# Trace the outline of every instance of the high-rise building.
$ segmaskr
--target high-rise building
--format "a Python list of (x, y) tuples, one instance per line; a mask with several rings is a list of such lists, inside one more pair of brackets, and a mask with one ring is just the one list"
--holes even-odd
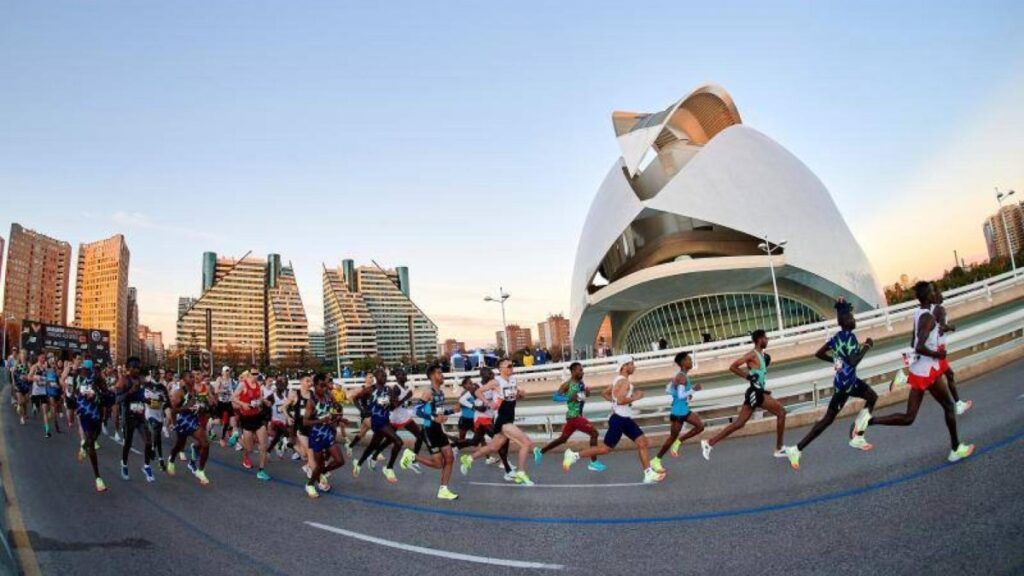
[(156, 331), (151, 331), (147, 325), (139, 325), (136, 336), (141, 345), (141, 349), (137, 355), (141, 360), (144, 366), (163, 366), (166, 361), (166, 351), (164, 347), (162, 336), (162, 332)]
[(556, 349), (571, 348), (570, 330), (569, 321), (561, 314), (548, 316), (547, 320), (538, 324), (538, 333), (539, 347), (550, 350)]
[(7, 269), (5, 283), (3, 312), (11, 322), (18, 323), (25, 319), (36, 320), (48, 324), (67, 325), (68, 296), (70, 273), (71, 247), (69, 243), (51, 238), (13, 222), (11, 229), (7, 251)]
[(314, 331), (309, 333), (309, 351), (310, 355), (322, 361), (326, 360), (326, 350), (325, 333), (322, 331)]
[(325, 345), (328, 361), (334, 361), (340, 354), (342, 363), (351, 363), (353, 359), (377, 356), (384, 362), (421, 361), (435, 354), (437, 349), (437, 327), (410, 298), (409, 273), (405, 266), (386, 271), (376, 266), (363, 266), (356, 268), (352, 260), (344, 260), (340, 268), (332, 269), (324, 268)]
[(139, 356), (142, 350), (143, 341), (139, 336), (140, 329), (138, 313), (137, 288), (129, 286), (128, 291), (127, 308), (128, 306), (127, 323), (127, 330), (128, 348), (126, 357)]
[(446, 339), (443, 343), (441, 349), (441, 355), (449, 358), (456, 352), (465, 353), (466, 349), (465, 343), (461, 341), (457, 341), (456, 339)]
[[(1014, 255), (1019, 254), (1024, 246), (1024, 203), (1013, 203), (1004, 206), (996, 213), (988, 217), (983, 227), (989, 258), (1009, 258), (1011, 245)], [(1008, 247), (1007, 240), (1008, 235), (1010, 243)]]
[(123, 363), (128, 356), (130, 337), (128, 331), (128, 280), (130, 253), (123, 235), (117, 234), (109, 238), (91, 243), (80, 243), (77, 268), (75, 300), (75, 327), (109, 330), (112, 360), (116, 363)]
[[(532, 348), (532, 336), (530, 328), (523, 328), (516, 324), (509, 324), (506, 328), (510, 350), (506, 350), (507, 354), (511, 352)], [(504, 333), (501, 331), (496, 331), (496, 341), (499, 348), (504, 348)]]
[(270, 254), (266, 261), (246, 255), (242, 259), (218, 258), (215, 253), (208, 252), (203, 255), (203, 294), (188, 307), (177, 323), (177, 344), (191, 350), (212, 348), (215, 358), (237, 354), (255, 359), (265, 357), (269, 363), (276, 365), (288, 357), (300, 355), (309, 349), (308, 326), (292, 266), (281, 266), (280, 255)]
[(183, 317), (197, 300), (196, 298), (188, 297), (179, 297), (178, 302), (178, 307), (177, 318), (179, 319)]

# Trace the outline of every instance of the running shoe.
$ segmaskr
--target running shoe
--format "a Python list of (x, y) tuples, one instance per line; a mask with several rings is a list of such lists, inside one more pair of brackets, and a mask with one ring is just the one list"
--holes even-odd
[(330, 484), (327, 481), (325, 477), (321, 476), (321, 478), (316, 487), (322, 492), (329, 492), (332, 488)]
[(651, 484), (660, 482), (665, 479), (665, 474), (659, 473), (652, 469), (653, 468), (649, 468), (644, 471), (643, 482), (645, 484)]
[(707, 440), (701, 440), (701, 445), (702, 455), (705, 460), (710, 461), (711, 452), (713, 448)]
[(104, 482), (101, 478), (97, 477), (95, 480), (96, 492), (104, 492), (108, 489)]
[(263, 470), (261, 468), (256, 475), (257, 479), (264, 481), (268, 481), (271, 479), (270, 475)]
[(543, 457), (543, 454), (540, 447), (535, 446), (533, 449), (533, 453), (535, 464), (539, 465), (542, 461)]
[(800, 466), (801, 451), (798, 447), (794, 446), (784, 448), (785, 453), (789, 460), (792, 468), (795, 470), (799, 470)]
[(504, 481), (509, 482), (514, 482), (516, 479), (516, 471), (514, 470), (510, 470), (505, 473), (503, 477)]
[(235, 447), (239, 438), (239, 433), (236, 429), (231, 435), (228, 441), (228, 445), (232, 447)]
[(234, 450), (237, 452), (243, 451), (244, 449), (243, 445), (239, 443), (234, 445)]
[(956, 450), (951, 451), (947, 459), (951, 463), (964, 459), (972, 455), (975, 450), (975, 445), (971, 444), (968, 445), (961, 443)]
[(783, 446), (783, 447), (773, 451), (773, 457), (781, 459), (788, 457), (786, 451), (787, 446)]
[(484, 462), (488, 465), (493, 465), (499, 462), (499, 458), (495, 456), (488, 456)]
[(464, 475), (468, 474), (469, 470), (472, 468), (473, 462), (472, 458), (469, 454), (465, 454), (460, 456), (460, 472)]
[(122, 461), (120, 468), (121, 476), (123, 480), (130, 480), (129, 473), (128, 464)]
[(410, 465), (415, 461), (415, 454), (411, 449), (406, 448), (403, 452), (400, 461), (400, 467), (404, 470), (408, 470)]
[(300, 460), (301, 458), (300, 454), (297, 452), (293, 452), (292, 457), (291, 455), (291, 460), (294, 461)]
[(606, 465), (599, 461), (591, 461), (588, 465), (588, 470), (598, 472), (602, 472), (608, 469)]
[(190, 459), (193, 460), (197, 460), (198, 458), (198, 451), (195, 444), (191, 444), (190, 447)]
[(383, 468), (383, 474), (389, 483), (394, 484), (398, 482), (397, 478), (393, 469), (389, 468)]
[(160, 467), (162, 471), (166, 472), (167, 470), (167, 463), (162, 458), (158, 460), (159, 467)]
[(967, 401), (957, 401), (955, 405), (955, 410), (957, 415), (961, 415), (971, 409), (973, 405), (972, 399)]
[(859, 412), (855, 420), (853, 430), (851, 437), (858, 436), (862, 434), (867, 428), (870, 422), (871, 414), (866, 408)]
[(307, 484), (305, 488), (308, 497), (314, 499), (319, 497), (316, 488), (312, 485)]
[(179, 453), (179, 460), (183, 462), (188, 460), (188, 459), (184, 451), (183, 451)]
[(867, 451), (872, 449), (873, 445), (867, 442), (864, 436), (854, 436), (849, 442), (849, 446), (858, 450)]
[(352, 475), (354, 478), (358, 478), (360, 474), (361, 468), (361, 466), (357, 463), (359, 462), (353, 462), (352, 469)]
[(120, 444), (124, 443), (122, 438), (118, 432), (115, 432), (113, 439), (116, 443)]
[(682, 441), (677, 438), (673, 443), (670, 448), (670, 453), (674, 458), (678, 458), (680, 455), (680, 449), (682, 445)]
[(44, 438), (48, 439), (51, 438), (52, 438), (52, 433), (48, 430), (44, 432)]
[(449, 490), (448, 486), (441, 486), (438, 491), (437, 496), (438, 499), (447, 500), (454, 500), (458, 498), (458, 494), (455, 493)]
[(650, 467), (656, 472), (660, 474), (666, 472), (662, 465), (660, 457), (655, 457), (650, 460)]
[(86, 451), (85, 451), (84, 447), (80, 447), (79, 451), (78, 452), (77, 458), (79, 462), (83, 462), (87, 455)]
[(194, 460), (189, 460), (187, 465), (187, 469), (192, 473), (194, 474), (196, 473), (198, 469)]
[(176, 466), (172, 458), (167, 463), (165, 470), (168, 475), (173, 476), (176, 474)]
[(562, 467), (565, 472), (569, 472), (572, 465), (579, 460), (579, 454), (570, 449), (566, 449), (563, 455)]
[(250, 470), (254, 467), (249, 456), (247, 452), (244, 456), (243, 454), (242, 463), (242, 465), (245, 469)]
[(155, 477), (152, 469), (150, 465), (145, 465), (142, 469), (144, 473), (146, 480), (151, 483), (155, 481)]
[(194, 472), (194, 476), (198, 479), (201, 485), (208, 485), (210, 482), (206, 475), (204, 470), (198, 470)]
[(377, 467), (377, 459), (372, 457), (369, 460), (369, 465), (371, 469), (375, 471)]
[(524, 471), (518, 471), (515, 476), (515, 483), (519, 485), (528, 486), (534, 486), (534, 483)]
[(311, 478), (312, 473), (312, 469), (307, 465), (309, 464), (304, 464), (301, 469), (305, 474), (307, 478), (307, 479)]
[(414, 461), (410, 465), (410, 470), (412, 470), (415, 474), (420, 475), (424, 472), (423, 471), (419, 463), (418, 463)]

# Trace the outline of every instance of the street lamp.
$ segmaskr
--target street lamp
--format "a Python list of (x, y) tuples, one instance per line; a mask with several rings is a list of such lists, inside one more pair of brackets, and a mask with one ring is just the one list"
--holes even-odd
[(499, 296), (495, 298), (489, 295), (484, 297), (484, 302), (495, 302), (500, 304), (502, 315), (502, 322), (505, 351), (507, 357), (511, 357), (511, 352), (509, 348), (509, 340), (507, 328), (507, 324), (505, 310), (505, 302), (511, 296), (505, 292), (501, 286), (499, 286)]
[(1011, 240), (1005, 214), (1002, 210), (1002, 200), (1015, 194), (1015, 190), (1010, 190), (1005, 193), (1001, 192), (996, 187), (996, 196), (999, 207), (999, 211), (1004, 229), (1005, 239), (1006, 239), (1008, 251), (1010, 255), (1011, 267), (1015, 276), (1016, 270), (1014, 251)]
[(758, 248), (766, 253), (768, 259), (773, 287), (779, 332), (781, 333), (784, 328), (780, 299), (774, 267), (772, 255), (776, 250), (780, 251), (788, 243), (785, 239), (773, 245), (764, 235), (764, 242), (759, 244)]

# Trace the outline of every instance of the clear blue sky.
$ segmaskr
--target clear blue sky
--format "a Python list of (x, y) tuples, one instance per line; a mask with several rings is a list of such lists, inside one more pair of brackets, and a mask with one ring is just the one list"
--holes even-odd
[[(1024, 35), (1022, 2), (514, 2), (250, 2), (25, 1), (0, 4), (0, 235), (12, 220), (76, 244), (124, 232), (132, 252), (131, 282), (140, 290), (142, 320), (173, 338), (176, 298), (199, 290), (201, 253), (279, 252), (295, 265), (311, 325), (322, 324), (320, 264), (336, 265), (343, 257), (411, 267), (414, 298), (441, 325), (441, 333), (478, 343), (493, 338), (499, 312), (480, 300), (502, 282), (512, 294), (508, 319), (532, 326), (548, 312), (568, 312), (568, 284), (578, 233), (593, 194), (618, 153), (610, 122), (612, 110), (659, 110), (704, 82), (719, 83), (732, 93), (747, 124), (771, 136), (803, 160), (826, 183), (885, 283), (904, 273), (929, 277), (951, 263), (954, 247), (968, 258), (984, 255), (981, 220), (994, 209), (992, 186), (1024, 188)], [(931, 198), (943, 232), (925, 240), (908, 232), (912, 209)]]

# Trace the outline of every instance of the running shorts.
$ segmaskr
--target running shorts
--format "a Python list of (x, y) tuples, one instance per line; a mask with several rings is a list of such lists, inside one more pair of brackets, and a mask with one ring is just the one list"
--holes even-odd
[(865, 399), (867, 395), (868, 386), (862, 379), (856, 379), (852, 385), (842, 390), (838, 389), (835, 390), (828, 406), (828, 410), (837, 413), (841, 411), (850, 397)]
[(571, 436), (574, 432), (581, 432), (589, 435), (595, 432), (595, 429), (588, 419), (582, 416), (567, 419), (561, 431), (561, 435), (567, 437)]
[(494, 421), (493, 428), (493, 434), (495, 435), (501, 433), (504, 426), (508, 424), (514, 424), (514, 417), (503, 416), (499, 414)]
[(753, 409), (760, 408), (763, 404), (766, 392), (759, 388), (750, 385), (745, 392), (744, 401), (746, 405)]
[(685, 423), (690, 413), (689, 411), (684, 414), (670, 414), (670, 422), (676, 423), (674, 422)]
[(258, 414), (247, 416), (241, 416), (239, 420), (240, 427), (245, 431), (252, 432), (258, 431), (264, 424), (264, 419), (261, 413), (256, 413)]
[(54, 386), (48, 385), (46, 388), (46, 395), (51, 398), (57, 398), (61, 396), (61, 390), (58, 386)]
[(235, 411), (232, 402), (218, 402), (216, 409), (216, 413), (223, 421), (233, 416)]
[(463, 431), (470, 431), (474, 429), (474, 418), (460, 417), (458, 421), (458, 430)]
[(334, 427), (326, 424), (319, 424), (313, 426), (310, 431), (309, 442), (309, 448), (315, 452), (321, 452), (329, 450), (334, 443), (336, 435)]
[(390, 419), (386, 416), (377, 416), (375, 415), (371, 417), (371, 430), (375, 433), (379, 431), (385, 427), (390, 425)]
[(425, 428), (423, 435), (427, 448), (431, 454), (438, 453), (444, 447), (450, 445), (450, 440), (444, 432), (442, 426), (435, 423)]
[(77, 407), (77, 398), (73, 396), (65, 396), (64, 399), (65, 407), (69, 410), (75, 410)]
[(100, 431), (102, 423), (99, 418), (93, 418), (85, 415), (81, 412), (79, 412), (79, 421), (83, 432), (86, 436), (90, 436), (94, 433), (98, 433)]
[(372, 412), (370, 408), (361, 404), (358, 408), (359, 408), (359, 415), (360, 421), (364, 420), (372, 416)]
[(195, 431), (199, 429), (199, 420), (196, 414), (191, 412), (184, 412), (178, 414), (174, 425), (174, 429), (177, 434), (185, 436), (191, 436)]
[(923, 391), (927, 390), (935, 383), (942, 372), (941, 373), (937, 367), (931, 370), (927, 375), (919, 375), (912, 372), (908, 375), (908, 385), (913, 389)]
[(48, 397), (45, 393), (41, 395), (32, 395), (31, 400), (32, 404), (38, 407), (48, 403)]
[(644, 434), (642, 430), (633, 419), (621, 416), (617, 414), (612, 414), (608, 421), (608, 429), (603, 440), (604, 444), (610, 448), (615, 448), (621, 439), (623, 435), (635, 442), (638, 438)]
[(481, 430), (489, 433), (493, 428), (493, 421), (491, 418), (483, 417), (478, 417), (474, 419), (474, 429)]

